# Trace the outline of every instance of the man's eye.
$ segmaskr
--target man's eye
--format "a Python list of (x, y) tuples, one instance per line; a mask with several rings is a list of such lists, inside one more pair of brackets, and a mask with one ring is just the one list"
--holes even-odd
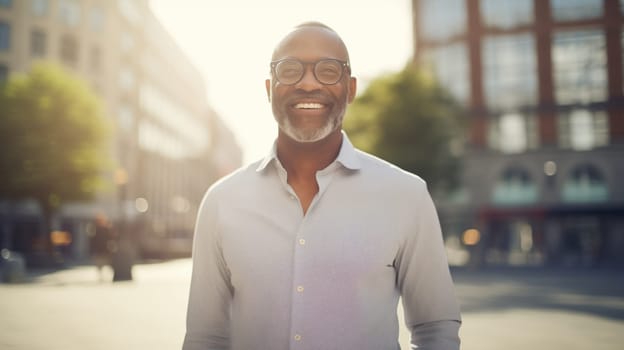
[(296, 76), (301, 73), (299, 69), (291, 68), (288, 69), (285, 69), (281, 71), (281, 75), (284, 76)]

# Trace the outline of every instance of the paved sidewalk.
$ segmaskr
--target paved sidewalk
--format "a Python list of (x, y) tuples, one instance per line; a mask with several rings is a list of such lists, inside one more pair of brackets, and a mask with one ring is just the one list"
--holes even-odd
[[(96, 268), (91, 266), (79, 267), (39, 276), (33, 283), (18, 285), (0, 285), (0, 349), (39, 350), (104, 350), (133, 349), (160, 350), (181, 348), (191, 265), (189, 260), (180, 260), (157, 264), (147, 264), (134, 266), (134, 281), (99, 283)], [(113, 275), (109, 269), (109, 279)]]
[[(30, 283), (15, 285), (0, 285), (0, 349), (37, 350), (77, 350), (146, 349), (153, 350), (180, 349), (184, 332), (184, 322), (191, 265), (188, 259), (158, 263), (134, 266), (134, 280), (129, 282), (99, 283), (95, 267), (83, 266), (35, 276)], [(613, 271), (571, 271), (517, 270), (504, 270), (473, 272), (461, 270), (453, 270), (458, 296), (462, 305), (464, 323), (462, 327), (462, 350), (520, 349), (611, 350), (621, 349), (624, 339), (624, 274)], [(407, 350), (407, 333), (403, 331), (401, 340), (402, 348)]]
[(514, 349), (617, 350), (624, 348), (624, 271), (588, 270), (557, 270), (503, 269), (490, 271), (470, 272), (459, 270), (453, 271), (458, 296), (462, 306), (463, 323), (461, 333), (463, 345), (462, 349), (475, 350)]

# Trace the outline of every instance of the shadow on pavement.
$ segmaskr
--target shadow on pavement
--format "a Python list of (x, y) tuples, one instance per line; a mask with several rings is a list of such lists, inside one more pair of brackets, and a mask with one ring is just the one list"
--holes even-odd
[(624, 320), (624, 271), (618, 270), (567, 269), (519, 268), (507, 268), (473, 271), (460, 268), (453, 268), (452, 273), (456, 287), (456, 291), (463, 313), (472, 313), (518, 309), (530, 309), (553, 310), (589, 314), (600, 317), (618, 320)]

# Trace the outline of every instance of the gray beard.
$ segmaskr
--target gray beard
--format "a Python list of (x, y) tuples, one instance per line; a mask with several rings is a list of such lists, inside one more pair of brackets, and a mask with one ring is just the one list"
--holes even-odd
[(281, 130), (287, 135), (294, 140), (301, 143), (311, 143), (319, 141), (327, 137), (334, 131), (338, 124), (338, 121), (335, 119), (330, 119), (320, 128), (313, 130), (300, 130), (295, 127), (290, 123), (290, 119), (286, 117), (281, 124)]

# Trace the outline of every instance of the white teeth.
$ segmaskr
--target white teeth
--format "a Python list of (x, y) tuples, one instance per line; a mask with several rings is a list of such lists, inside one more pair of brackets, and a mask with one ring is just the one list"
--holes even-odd
[(295, 108), (300, 109), (318, 109), (323, 108), (323, 105), (318, 103), (299, 103), (295, 105)]

